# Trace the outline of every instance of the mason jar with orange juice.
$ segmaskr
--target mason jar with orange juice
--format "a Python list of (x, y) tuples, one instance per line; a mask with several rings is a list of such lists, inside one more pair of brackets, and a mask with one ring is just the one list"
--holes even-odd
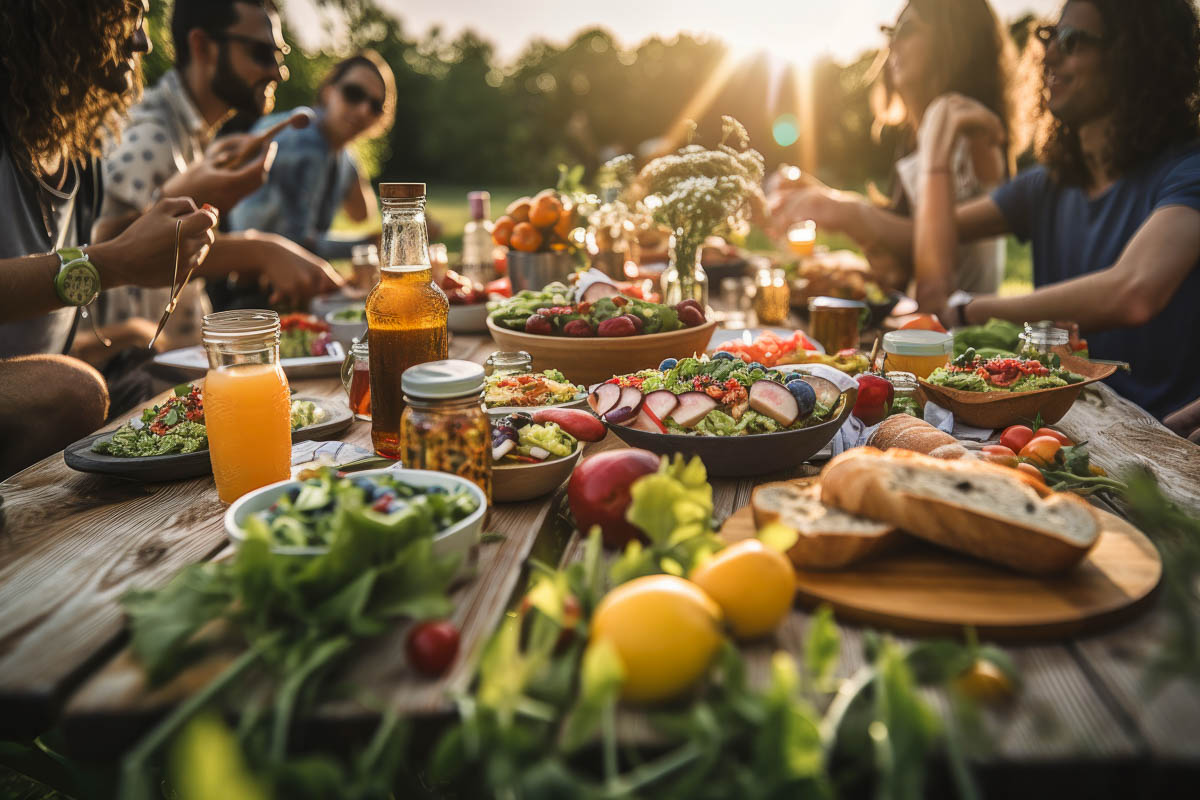
[(279, 362), (280, 321), (277, 312), (262, 310), (233, 310), (204, 316), (202, 334), (210, 366), (205, 379), (204, 400), (210, 458), (219, 498), (222, 502), (230, 503), (252, 490), (290, 477), (291, 453), (290, 394), (287, 380)]
[(936, 369), (945, 365), (953, 358), (953, 337), (950, 333), (916, 329), (890, 331), (883, 336), (883, 348), (885, 355), (887, 370), (908, 372), (920, 379), (925, 379)]
[(405, 370), (417, 364), (446, 359), (448, 355), (448, 298), (434, 280), (430, 262), (424, 209), (426, 200), (424, 183), (385, 183), (380, 186), (383, 234), (380, 279), (366, 300), (369, 349), (369, 369), (373, 448), (378, 455), (395, 459), (401, 458), (401, 415), (405, 406), (400, 378)]

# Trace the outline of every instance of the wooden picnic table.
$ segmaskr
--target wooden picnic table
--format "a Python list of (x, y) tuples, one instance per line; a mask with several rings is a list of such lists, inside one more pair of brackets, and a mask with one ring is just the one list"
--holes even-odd
[[(29, 737), (60, 724), (73, 756), (107, 759), (126, 748), (176, 701), (212, 677), (225, 661), (219, 654), (163, 687), (150, 689), (127, 648), (119, 599), (128, 589), (160, 586), (185, 565), (230, 553), (212, 477), (169, 483), (143, 483), (75, 472), (65, 466), (60, 452), (0, 484), (0, 738)], [(1030, 645), (1005, 645), (1023, 673), (1023, 688), (1016, 703), (988, 717), (995, 748), (986, 760), (990, 786), (1031, 785), (1080, 797), (1084, 785), (1095, 785), (1116, 796), (1151, 796), (1160, 782), (1200, 776), (1200, 687), (1177, 680), (1152, 697), (1141, 691), (1146, 668), (1162, 640), (1166, 617), (1156, 597), (1145, 614), (1101, 634)], [(496, 505), (485, 528), (500, 535), (478, 546), (476, 576), (453, 592), (464, 654), (478, 650), (523, 588), (529, 557), (557, 564), (579, 557), (580, 539), (565, 515), (562, 491), (531, 502)], [(1100, 384), (1086, 392), (1057, 427), (1076, 440), (1088, 439), (1094, 462), (1118, 476), (1136, 463), (1149, 467), (1174, 502), (1200, 514), (1200, 449), (1166, 430), (1146, 413)], [(440, 681), (419, 677), (405, 665), (402, 625), (357, 653), (341, 683), (361, 688), (370, 701), (352, 698), (324, 705), (313, 722), (334, 729), (375, 724), (380, 705), (415, 718), (446, 719), (454, 711), (448, 693), (468, 687), (470, 657), (462, 657)], [(798, 607), (772, 641), (747, 647), (750, 675), (766, 675), (770, 652), (780, 647), (799, 653), (810, 615)], [(713, 480), (715, 512), (722, 519), (746, 504), (755, 485), (792, 476), (777, 474), (737, 480)], [(482, 361), (495, 347), (488, 337), (457, 336), (451, 344), (451, 357)], [(843, 624), (842, 676), (862, 665), (862, 629)], [(294, 381), (295, 392), (344, 398), (338, 379)], [(369, 448), (369, 423), (356, 422), (339, 438)], [(647, 731), (644, 717), (626, 714), (621, 728), (632, 739)], [(587, 455), (624, 445), (611, 435), (587, 448)]]

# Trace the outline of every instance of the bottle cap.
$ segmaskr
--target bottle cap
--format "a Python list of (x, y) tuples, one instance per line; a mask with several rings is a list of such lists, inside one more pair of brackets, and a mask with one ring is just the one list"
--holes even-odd
[(426, 195), (426, 184), (422, 182), (418, 183), (380, 183), (380, 197), (383, 199), (411, 199), (424, 198)]
[(423, 399), (448, 399), (468, 396), (481, 392), (484, 384), (484, 371), (483, 366), (470, 361), (452, 359), (423, 363), (404, 370), (401, 379), (402, 392), (409, 397)]
[(487, 220), (490, 215), (490, 193), (486, 191), (473, 191), (468, 193), (468, 200), (471, 219), (477, 221)]

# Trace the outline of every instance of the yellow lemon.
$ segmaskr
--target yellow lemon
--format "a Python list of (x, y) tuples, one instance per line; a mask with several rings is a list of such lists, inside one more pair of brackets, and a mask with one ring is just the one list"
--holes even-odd
[(795, 590), (795, 576), (792, 565), (784, 555), (767, 547), (759, 539), (747, 539), (726, 547), (693, 571), (691, 579), (719, 604), (736, 637), (751, 638), (770, 633), (782, 622), (791, 609)]
[(701, 588), (686, 580), (672, 575), (653, 575), (638, 578), (616, 587), (603, 598), (593, 615), (591, 635), (593, 639), (607, 639), (617, 652), (625, 668), (626, 677), (622, 690), (623, 698), (636, 702), (654, 702), (678, 695), (703, 675), (721, 644), (720, 607)]

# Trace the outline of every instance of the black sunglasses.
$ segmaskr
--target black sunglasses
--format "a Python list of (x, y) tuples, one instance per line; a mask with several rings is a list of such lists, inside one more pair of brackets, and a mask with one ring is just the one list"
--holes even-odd
[(374, 116), (382, 115), (384, 108), (384, 102), (370, 94), (366, 89), (355, 83), (341, 83), (338, 87), (345, 101), (351, 105), (358, 105), (365, 102), (369, 104), (370, 109)]
[(1052, 42), (1056, 42), (1064, 55), (1072, 55), (1082, 43), (1099, 47), (1108, 44), (1109, 39), (1080, 29), (1067, 26), (1051, 25), (1044, 25), (1036, 28), (1035, 35), (1037, 39), (1044, 47), (1048, 48)]
[(211, 34), (218, 41), (235, 41), (244, 44), (248, 54), (252, 60), (262, 67), (282, 66), (285, 56), (290, 52), (290, 48), (285, 44), (280, 46), (249, 36), (226, 32)]

